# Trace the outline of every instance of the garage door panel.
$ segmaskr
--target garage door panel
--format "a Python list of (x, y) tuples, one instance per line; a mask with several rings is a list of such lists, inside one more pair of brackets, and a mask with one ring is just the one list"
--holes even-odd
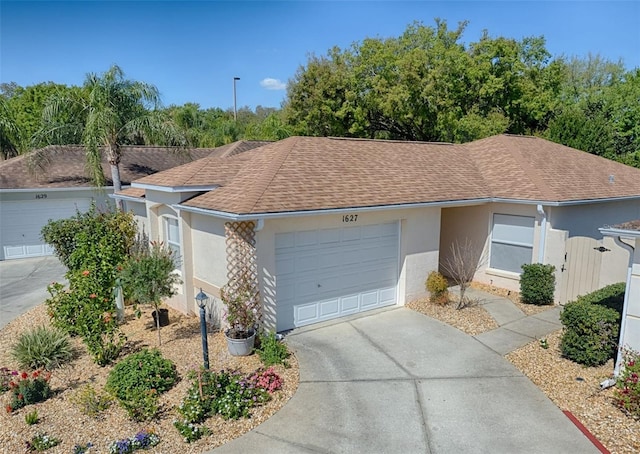
[(91, 203), (90, 197), (82, 199), (55, 199), (12, 201), (4, 201), (0, 203), (0, 240), (5, 259), (43, 256), (52, 254), (52, 248), (44, 243), (41, 238), (41, 231), (50, 219), (57, 220), (74, 216), (78, 210), (82, 212), (87, 211)]
[(395, 222), (387, 224), (328, 229), (290, 233), (276, 234), (276, 293), (278, 330), (288, 329), (376, 308), (385, 305), (395, 304), (398, 273), (399, 225)]

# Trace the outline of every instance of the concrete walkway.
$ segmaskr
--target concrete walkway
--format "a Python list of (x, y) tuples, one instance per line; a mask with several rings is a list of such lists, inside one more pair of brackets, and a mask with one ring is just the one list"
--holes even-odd
[(4, 327), (11, 321), (36, 306), (44, 302), (49, 297), (47, 286), (54, 281), (66, 283), (64, 276), (67, 270), (56, 257), (40, 257), (24, 259), (0, 261), (0, 328)]
[(467, 290), (467, 296), (479, 300), (479, 304), (491, 315), (498, 324), (499, 328), (474, 336), (479, 341), (500, 355), (504, 355), (525, 345), (533, 340), (540, 339), (562, 327), (559, 317), (560, 313), (560, 306), (552, 306), (548, 309), (535, 315), (527, 316), (510, 299), (497, 296), (471, 288)]
[[(404, 308), (395, 308), (344, 321), (322, 324), (295, 330), (287, 336), (287, 343), (296, 353), (300, 366), (300, 383), (298, 391), (278, 413), (252, 431), (211, 452), (217, 454), (248, 452), (275, 453), (540, 453), (595, 453), (599, 452), (547, 397), (500, 354), (477, 339), (438, 321)], [(503, 328), (530, 318), (522, 317), (505, 323)]]

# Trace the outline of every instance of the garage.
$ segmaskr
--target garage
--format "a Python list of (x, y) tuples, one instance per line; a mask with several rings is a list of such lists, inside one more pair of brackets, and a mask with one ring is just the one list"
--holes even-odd
[(275, 237), (277, 318), (277, 330), (281, 331), (378, 308), (396, 304), (397, 294), (399, 251), (399, 222), (381, 224), (278, 233)]
[(5, 260), (49, 255), (53, 253), (51, 247), (43, 242), (40, 237), (41, 228), (51, 219), (61, 219), (70, 217), (76, 214), (76, 208), (82, 211), (88, 211), (92, 198), (80, 198), (78, 199), (46, 199), (11, 201), (3, 200), (0, 204), (0, 218), (1, 226), (0, 231), (1, 259)]

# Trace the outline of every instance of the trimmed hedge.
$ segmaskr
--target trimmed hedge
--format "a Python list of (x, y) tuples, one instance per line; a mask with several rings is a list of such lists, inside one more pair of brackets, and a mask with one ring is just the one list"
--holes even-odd
[(619, 333), (624, 292), (624, 284), (614, 284), (580, 297), (575, 301), (567, 304), (562, 312), (560, 317), (565, 329), (560, 346), (563, 356), (575, 362), (588, 366), (596, 366), (604, 364), (610, 359), (615, 358)]
[(555, 277), (555, 266), (536, 263), (522, 265), (523, 272), (520, 277), (520, 298), (523, 303), (539, 305), (550, 305), (554, 304)]

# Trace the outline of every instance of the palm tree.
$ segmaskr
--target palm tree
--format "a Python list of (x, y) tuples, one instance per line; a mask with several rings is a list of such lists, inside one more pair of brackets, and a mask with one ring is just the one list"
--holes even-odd
[[(86, 150), (86, 167), (95, 186), (104, 186), (106, 182), (101, 164), (103, 152), (110, 166), (111, 176), (115, 193), (121, 190), (120, 170), (119, 166), (122, 156), (122, 145), (140, 143), (171, 146), (178, 150), (184, 147), (186, 143), (184, 135), (181, 130), (169, 116), (160, 109), (161, 105), (159, 91), (153, 84), (125, 79), (124, 73), (120, 67), (114, 65), (100, 76), (89, 72), (80, 91), (52, 97), (47, 104), (43, 112), (43, 126), (39, 135), (54, 141), (56, 137), (63, 133), (68, 136), (73, 136), (76, 132)], [(38, 164), (38, 156), (33, 159)], [(121, 200), (117, 204), (121, 209)]]
[(25, 150), (22, 131), (17, 123), (13, 112), (4, 96), (0, 96), (0, 159), (7, 159), (21, 154)]

